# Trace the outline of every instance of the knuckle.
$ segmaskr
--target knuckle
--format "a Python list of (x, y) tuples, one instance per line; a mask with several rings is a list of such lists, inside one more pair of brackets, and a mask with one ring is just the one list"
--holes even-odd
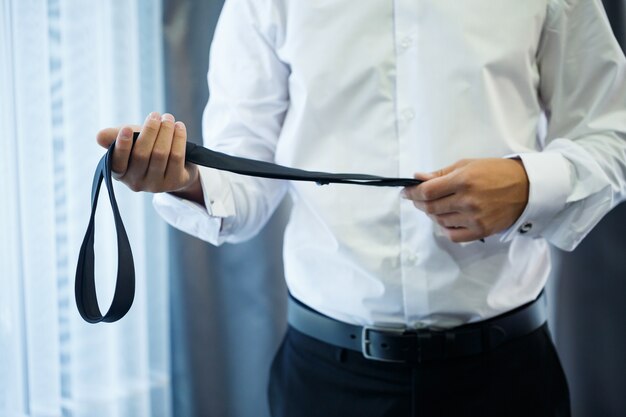
[(118, 154), (114, 154), (111, 163), (111, 168), (114, 173), (123, 174), (127, 166), (127, 162), (128, 160), (127, 155), (125, 159), (122, 155)]
[(173, 149), (170, 154), (170, 157), (173, 162), (180, 162), (184, 160), (185, 156), (185, 155), (184, 151), (175, 150)]
[(187, 134), (185, 130), (186, 129), (176, 127), (175, 125), (174, 130), (174, 138), (178, 139), (176, 140), (181, 140), (186, 141), (187, 139)]
[(161, 122), (160, 122), (156, 120), (148, 120), (144, 125), (142, 129), (142, 134), (155, 135), (157, 134), (160, 128)]
[(460, 172), (456, 175), (458, 175), (459, 185), (460, 189), (466, 191), (471, 189), (473, 185), (472, 181), (472, 177), (466, 172)]
[(159, 149), (154, 149), (151, 156), (151, 161), (155, 162), (160, 163), (167, 161), (169, 155), (166, 151)]
[(434, 194), (431, 188), (427, 187), (421, 189), (421, 196), (424, 200), (428, 200), (432, 199)]
[(150, 158), (150, 154), (147, 152), (137, 149), (133, 151), (133, 161), (136, 163), (144, 164), (148, 162)]
[(431, 215), (436, 213), (436, 205), (431, 202), (424, 202), (423, 204), (424, 210), (426, 213), (431, 214)]
[(478, 200), (472, 197), (467, 197), (464, 202), (465, 209), (471, 212), (475, 212), (479, 211), (480, 206)]

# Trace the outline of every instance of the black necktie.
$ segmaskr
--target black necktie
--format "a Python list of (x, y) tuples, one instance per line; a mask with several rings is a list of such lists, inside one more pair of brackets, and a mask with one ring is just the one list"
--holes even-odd
[[(91, 199), (91, 215), (85, 236), (80, 249), (76, 273), (75, 292), (76, 302), (80, 315), (88, 322), (92, 323), (117, 321), (127, 313), (133, 302), (135, 286), (134, 264), (130, 244), (119, 212), (114, 193), (111, 175), (111, 158), (115, 144), (113, 143), (97, 166), (93, 181)], [(373, 186), (412, 186), (422, 182), (415, 179), (389, 178), (360, 174), (338, 174), (308, 171), (286, 167), (267, 162), (231, 156), (204, 148), (187, 141), (185, 161), (192, 163), (244, 175), (268, 178), (301, 181), (311, 181), (321, 185), (333, 183), (366, 185)], [(107, 313), (103, 316), (98, 305), (95, 287), (94, 270), (95, 257), (94, 252), (95, 218), (98, 197), (103, 179), (106, 185), (116, 227), (118, 254), (118, 267), (116, 284), (112, 303)], [(138, 133), (134, 133), (134, 140), (138, 138)]]

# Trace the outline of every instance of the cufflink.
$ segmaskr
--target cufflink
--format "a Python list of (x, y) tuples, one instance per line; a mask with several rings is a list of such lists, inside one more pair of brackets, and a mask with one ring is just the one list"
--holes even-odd
[(526, 223), (525, 223), (518, 229), (519, 233), (524, 234), (528, 232), (532, 229), (532, 223), (528, 222)]

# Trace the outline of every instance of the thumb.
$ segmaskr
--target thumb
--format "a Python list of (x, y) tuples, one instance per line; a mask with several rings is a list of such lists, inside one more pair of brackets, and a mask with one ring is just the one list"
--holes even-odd
[(416, 172), (418, 173), (414, 173), (414, 178), (418, 180), (425, 181), (427, 181), (433, 179), (437, 177), (434, 173), (430, 173)]
[[(96, 138), (98, 144), (103, 147), (107, 149), (109, 148), (111, 144), (115, 141), (121, 128), (122, 127), (114, 127), (110, 128), (106, 128), (99, 131)], [(136, 132), (141, 130), (141, 126), (137, 125), (127, 125), (130, 127)]]

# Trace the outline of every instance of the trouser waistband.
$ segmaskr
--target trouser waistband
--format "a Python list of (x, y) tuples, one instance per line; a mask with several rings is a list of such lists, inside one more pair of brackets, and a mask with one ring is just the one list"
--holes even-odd
[(416, 363), (478, 354), (492, 350), (513, 339), (524, 336), (539, 328), (546, 322), (547, 310), (546, 296), (543, 291), (537, 299), (502, 315), (481, 322), (467, 324), (451, 329), (442, 330), (424, 329), (416, 330), (394, 329), (386, 329), (355, 325), (335, 320), (312, 309), (290, 296), (288, 304), (288, 321), (291, 326), (302, 333), (319, 340), (333, 345), (361, 352), (366, 358), (381, 361), (407, 363)]

